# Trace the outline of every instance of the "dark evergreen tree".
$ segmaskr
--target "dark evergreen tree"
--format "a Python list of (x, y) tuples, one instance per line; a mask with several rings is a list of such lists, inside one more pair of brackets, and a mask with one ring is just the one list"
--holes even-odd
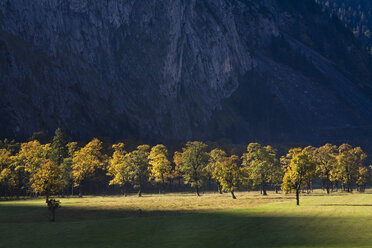
[(61, 128), (59, 128), (55, 131), (55, 135), (53, 138), (51, 145), (52, 150), (50, 156), (53, 161), (58, 165), (60, 166), (65, 158), (68, 157), (68, 149), (66, 145), (67, 145), (67, 140)]

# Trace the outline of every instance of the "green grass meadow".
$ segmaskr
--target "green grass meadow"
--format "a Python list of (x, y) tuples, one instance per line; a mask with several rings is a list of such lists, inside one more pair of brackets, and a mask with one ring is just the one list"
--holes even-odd
[(57, 212), (57, 222), (48, 222), (48, 214), (44, 199), (0, 202), (0, 247), (35, 247), (39, 248), (46, 247), (122, 247), (126, 248), (133, 247), (219, 247), (223, 248), (230, 247), (286, 247), (290, 248), (309, 247), (365, 247), (372, 248), (372, 189), (363, 194), (335, 193), (329, 196), (320, 191), (301, 196), (301, 206), (296, 206), (293, 194), (286, 196), (269, 191), (269, 196), (265, 197), (256, 192), (245, 193), (237, 193), (238, 200), (233, 200), (229, 194), (222, 195), (209, 193), (197, 197), (192, 194), (180, 194), (146, 195), (141, 198), (134, 196), (67, 198), (60, 198), (62, 206)]

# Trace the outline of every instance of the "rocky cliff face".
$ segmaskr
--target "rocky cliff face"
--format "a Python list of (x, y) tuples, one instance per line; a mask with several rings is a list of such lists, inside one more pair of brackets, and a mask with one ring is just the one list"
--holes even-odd
[[(270, 0), (261, 1), (245, 0), (121, 0), (96, 1), (92, 0), (1, 0), (0, 5), (0, 124), (2, 136), (26, 137), (36, 130), (50, 131), (62, 126), (73, 138), (87, 138), (93, 136), (109, 136), (117, 139), (131, 135), (150, 141), (165, 141), (173, 139), (218, 139), (227, 137), (236, 142), (247, 142), (253, 139), (274, 142), (303, 141), (320, 141), (369, 133), (368, 126), (372, 125), (372, 105), (369, 61), (356, 42), (343, 28), (339, 29), (312, 1)], [(318, 27), (325, 27), (327, 31), (320, 31)]]

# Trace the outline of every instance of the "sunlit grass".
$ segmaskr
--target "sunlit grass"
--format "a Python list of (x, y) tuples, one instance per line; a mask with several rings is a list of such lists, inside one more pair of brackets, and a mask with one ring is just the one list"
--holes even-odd
[(61, 198), (62, 208), (57, 211), (57, 223), (48, 223), (45, 199), (0, 202), (0, 247), (372, 247), (372, 190), (362, 194), (334, 193), (330, 197), (319, 191), (301, 197), (301, 206), (296, 206), (293, 195), (286, 196), (269, 191), (269, 196), (265, 197), (256, 192), (237, 193), (238, 200), (233, 200), (229, 194), (205, 194), (198, 198), (192, 194), (180, 194), (148, 195), (140, 198), (136, 196), (67, 198)]

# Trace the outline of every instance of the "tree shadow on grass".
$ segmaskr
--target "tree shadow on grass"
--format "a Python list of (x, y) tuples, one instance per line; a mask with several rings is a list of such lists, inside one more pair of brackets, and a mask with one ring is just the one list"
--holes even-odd
[[(57, 223), (49, 223), (46, 208), (35, 206), (26, 206), (9, 205), (0, 207), (0, 232), (8, 238), (4, 242), (5, 247), (124, 247), (154, 247), (211, 247), (215, 248), (240, 247), (354, 247), (371, 245), (371, 240), (367, 239), (372, 235), (372, 225), (365, 218), (305, 216), (291, 216), (268, 212), (242, 211), (235, 212), (231, 211), (206, 212), (190, 211), (138, 211), (138, 209), (95, 209), (72, 207), (67, 206), (57, 210)], [(50, 238), (53, 242), (53, 246), (50, 245)]]
[[(156, 210), (156, 211), (143, 210), (139, 208), (121, 209), (101, 209), (85, 207), (86, 208), (65, 206), (62, 205), (62, 207), (56, 211), (57, 221), (62, 222), (80, 221), (89, 220), (96, 220), (111, 219), (135, 217), (166, 216), (186, 214), (195, 213), (195, 211), (177, 211), (179, 210), (171, 211), (167, 210), (161, 211)], [(48, 222), (49, 213), (46, 206), (45, 207), (37, 206), (29, 206), (7, 205), (5, 206), (0, 206), (0, 223), (21, 223), (44, 222)]]

